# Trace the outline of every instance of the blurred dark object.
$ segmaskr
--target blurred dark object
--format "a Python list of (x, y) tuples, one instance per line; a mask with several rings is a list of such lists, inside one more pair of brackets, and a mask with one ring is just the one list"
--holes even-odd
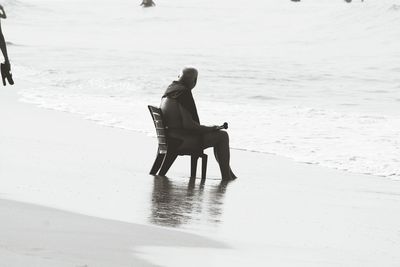
[(1, 63), (1, 73), (2, 77), (3, 85), (6, 86), (6, 78), (10, 85), (13, 85), (14, 83), (12, 76), (11, 69), (10, 71), (10, 66), (9, 62), (4, 62), (6, 63)]
[(141, 6), (146, 7), (150, 7), (155, 6), (155, 4), (153, 0), (143, 0), (141, 4)]
[(218, 127), (218, 130), (224, 129), (228, 129), (228, 123), (226, 122), (224, 122), (224, 124)]

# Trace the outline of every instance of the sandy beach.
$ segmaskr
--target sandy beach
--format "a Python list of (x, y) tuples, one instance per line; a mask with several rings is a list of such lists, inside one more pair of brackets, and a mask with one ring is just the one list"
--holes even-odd
[(18, 101), (17, 88), (3, 88), (0, 93), (0, 194), (1, 202), (1, 244), (0, 248), (1, 266), (201, 266), (242, 265), (267, 266), (398, 266), (400, 262), (398, 254), (400, 247), (400, 187), (398, 182), (387, 178), (352, 174), (307, 164), (294, 163), (290, 160), (271, 155), (233, 150), (232, 162), (240, 179), (228, 184), (221, 183), (214, 160), (210, 158), (207, 181), (202, 185), (199, 180), (189, 181), (189, 159), (181, 158), (171, 169), (167, 178), (148, 176), (156, 148), (156, 140), (140, 133), (103, 126), (71, 114), (44, 109)]
[[(0, 267), (29, 267), (66, 266), (70, 267), (125, 266), (207, 267), (222, 266), (361, 266), (400, 266), (400, 93), (399, 62), (400, 10), (398, 0), (356, 1), (307, 0), (301, 1), (257, 0), (248, 5), (238, 0), (179, 0), (157, 1), (154, 8), (141, 8), (140, 1), (108, 0), (6, 0), (2, 2), (8, 18), (0, 20), (16, 85), (0, 87)], [(211, 149), (205, 150), (209, 156), (206, 180), (189, 179), (190, 161), (188, 157), (179, 157), (165, 177), (148, 175), (158, 147), (147, 105), (158, 105), (165, 90), (183, 67), (190, 65), (199, 69), (199, 79), (193, 92), (201, 123), (207, 125), (229, 123), (232, 168), (239, 179), (223, 183)]]
[(112, 221), (70, 213), (34, 205), (4, 200), (0, 200), (0, 211), (2, 215), (0, 224), (1, 230), (0, 253), (0, 266), (12, 267), (17, 266), (35, 266), (39, 267), (56, 266), (157, 266), (138, 258), (135, 248), (141, 246), (155, 246), (205, 247), (224, 248), (224, 244), (194, 235), (148, 226)]
[[(145, 173), (146, 168), (137, 163), (140, 158), (135, 151), (134, 146), (139, 144), (135, 140), (135, 134), (127, 133), (127, 140), (133, 137), (130, 149), (121, 149), (124, 145), (120, 139), (112, 141), (112, 132), (125, 133), (115, 129), (111, 129), (78, 119), (68, 114), (39, 109), (33, 106), (19, 103), (14, 90), (1, 90), (0, 171), (0, 211), (1, 217), (0, 266), (156, 266), (136, 257), (135, 247), (159, 245), (172, 246), (226, 247), (224, 243), (195, 235), (148, 226), (106, 220), (20, 202), (1, 200), (5, 198), (40, 204), (57, 208), (106, 217), (113, 214), (112, 209), (119, 210), (113, 201), (113, 197), (107, 198), (104, 191), (120, 179), (133, 179), (135, 170), (140, 174)], [(90, 194), (92, 189), (103, 195), (104, 203), (100, 204), (99, 196)], [(95, 178), (97, 185), (89, 189), (88, 178)], [(110, 157), (113, 152), (120, 163), (115, 164)], [(97, 212), (92, 208), (99, 204), (97, 210), (106, 212)], [(142, 137), (142, 141), (147, 141), (153, 145), (152, 141)], [(123, 146), (115, 147), (117, 142)], [(84, 199), (78, 195), (85, 195)], [(130, 168), (133, 163), (136, 167)]]

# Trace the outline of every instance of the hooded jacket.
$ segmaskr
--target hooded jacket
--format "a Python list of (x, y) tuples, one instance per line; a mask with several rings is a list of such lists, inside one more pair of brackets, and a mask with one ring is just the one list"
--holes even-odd
[(191, 90), (194, 88), (197, 82), (197, 70), (192, 68), (188, 68), (183, 70), (178, 80), (173, 82), (168, 87), (163, 95), (160, 107), (162, 111), (164, 120), (170, 134), (178, 133), (180, 134), (200, 134), (211, 131), (215, 128), (201, 125)]

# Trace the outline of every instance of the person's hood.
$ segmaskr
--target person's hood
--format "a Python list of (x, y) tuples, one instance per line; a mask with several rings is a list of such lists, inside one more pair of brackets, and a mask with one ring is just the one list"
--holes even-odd
[(198, 73), (196, 69), (192, 68), (185, 68), (182, 72), (177, 81), (173, 81), (171, 85), (169, 85), (164, 94), (162, 98), (170, 98), (174, 99), (180, 103), (192, 116), (193, 120), (200, 123), (199, 118), (196, 107), (191, 90), (195, 87), (197, 80)]

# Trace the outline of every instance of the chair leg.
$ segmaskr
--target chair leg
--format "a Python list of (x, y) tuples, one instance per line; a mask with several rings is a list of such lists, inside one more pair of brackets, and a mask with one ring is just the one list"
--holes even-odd
[(162, 163), (162, 165), (160, 170), (159, 175), (164, 176), (168, 171), (171, 166), (177, 157), (178, 155), (174, 153), (168, 152), (167, 152)]
[(163, 154), (157, 153), (157, 155), (150, 172), (151, 175), (155, 175), (158, 171), (159, 170), (164, 158), (165, 154)]
[(202, 180), (206, 178), (207, 166), (208, 157), (205, 153), (203, 156), (202, 154), (202, 177), (201, 175)]
[(194, 178), (196, 177), (197, 168), (198, 156), (196, 156), (192, 155), (191, 158), (191, 176), (189, 177)]

